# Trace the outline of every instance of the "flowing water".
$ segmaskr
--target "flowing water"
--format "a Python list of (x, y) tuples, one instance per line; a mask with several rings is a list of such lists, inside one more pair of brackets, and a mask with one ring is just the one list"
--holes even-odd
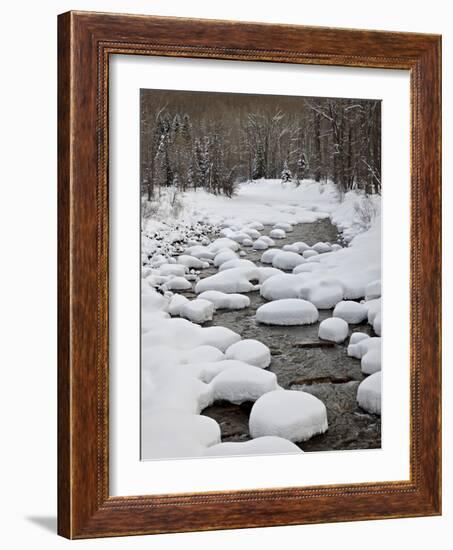
[[(367, 413), (358, 407), (356, 397), (358, 385), (364, 378), (361, 372), (360, 361), (347, 356), (347, 341), (340, 345), (319, 342), (318, 337), (319, 322), (332, 315), (332, 310), (320, 310), (320, 321), (312, 325), (283, 327), (258, 324), (255, 319), (256, 308), (266, 302), (257, 291), (248, 294), (251, 301), (251, 306), (243, 310), (231, 311), (221, 310), (215, 313), (213, 321), (202, 326), (225, 326), (240, 334), (242, 338), (249, 338), (259, 340), (270, 348), (272, 359), (269, 369), (277, 375), (278, 383), (285, 389), (302, 390), (313, 394), (324, 402), (327, 409), (329, 428), (327, 432), (300, 444), (303, 451), (317, 451), (379, 448), (381, 444), (381, 417)], [(222, 441), (245, 441), (251, 439), (248, 428), (248, 419), (253, 402), (236, 405), (225, 402), (216, 402), (201, 413), (216, 420), (221, 427)], [(298, 241), (312, 245), (319, 241), (336, 242), (338, 237), (336, 229), (327, 218), (314, 223), (295, 225), (293, 232), (287, 234), (287, 239), (275, 241), (278, 247)], [(244, 248), (247, 253), (245, 257), (259, 265), (262, 252)], [(350, 331), (361, 331), (373, 335), (372, 328), (365, 322), (359, 325), (350, 325)], [(201, 271), (202, 279), (217, 272), (215, 267)], [(269, 234), (271, 227), (267, 226), (261, 234)]]

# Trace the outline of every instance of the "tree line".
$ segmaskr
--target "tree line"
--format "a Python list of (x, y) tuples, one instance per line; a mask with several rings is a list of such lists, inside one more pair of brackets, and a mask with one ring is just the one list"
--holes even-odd
[[(260, 105), (260, 101), (239, 101), (235, 109), (234, 94), (205, 94), (191, 95), (191, 101), (171, 101), (160, 104), (149, 100), (153, 97), (142, 93), (141, 110), (141, 183), (143, 196), (152, 201), (162, 188), (172, 188), (181, 191), (202, 188), (211, 193), (232, 196), (238, 183), (263, 178), (280, 179), (298, 186), (306, 177), (317, 181), (333, 181), (341, 195), (352, 189), (363, 189), (367, 194), (381, 193), (381, 101), (354, 99), (307, 98), (273, 98)], [(208, 96), (229, 96), (227, 107), (217, 98), (209, 102)], [(193, 105), (195, 97), (199, 97), (199, 104)], [(178, 99), (189, 92), (179, 92)]]

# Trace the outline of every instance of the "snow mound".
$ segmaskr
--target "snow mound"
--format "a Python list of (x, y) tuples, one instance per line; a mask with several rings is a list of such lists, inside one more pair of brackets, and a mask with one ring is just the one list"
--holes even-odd
[(286, 251), (298, 253), (299, 251), (298, 246), (297, 248), (296, 244), (286, 244), (288, 245), (284, 245), (282, 248), (283, 251)]
[(310, 272), (310, 273), (316, 270), (320, 269), (320, 265), (317, 263), (308, 261), (305, 263), (301, 264), (297, 266), (293, 269), (293, 274), (297, 274), (296, 275), (301, 273)]
[(285, 326), (313, 324), (317, 321), (319, 316), (318, 311), (314, 305), (306, 300), (298, 299), (281, 299), (265, 304), (259, 307), (256, 312), (256, 320), (261, 323), (271, 325), (281, 325)]
[(308, 249), (302, 252), (304, 253), (302, 254), (305, 259), (307, 259), (318, 255), (318, 252), (312, 249)]
[(250, 292), (257, 289), (257, 287), (249, 281), (259, 279), (259, 273), (257, 268), (252, 269), (239, 267), (226, 270), (201, 280), (196, 284), (195, 291), (198, 294), (205, 291), (211, 290), (215, 290), (227, 293), (235, 293)]
[(167, 310), (169, 314), (173, 316), (177, 316), (181, 314), (181, 308), (189, 302), (188, 298), (184, 296), (179, 294), (174, 294), (176, 295), (173, 295), (168, 306)]
[(165, 283), (164, 282), (163, 288), (165, 288), (165, 290), (187, 290), (192, 288), (191, 284), (187, 279), (183, 277), (175, 276)]
[(184, 276), (188, 270), (186, 266), (185, 265), (173, 264), (164, 264), (159, 267), (159, 275), (164, 276), (172, 275), (177, 276), (184, 277)]
[(277, 378), (274, 373), (249, 365), (245, 364), (242, 366), (229, 368), (221, 372), (212, 380), (211, 385), (213, 392), (214, 400), (224, 400), (236, 404), (240, 404), (247, 401), (254, 401), (263, 395), (278, 388)]
[(232, 259), (222, 263), (219, 268), (219, 271), (222, 271), (230, 269), (237, 267), (241, 267), (254, 268), (256, 267), (254, 263), (249, 260), (241, 259)]
[(319, 242), (317, 243), (311, 247), (312, 249), (320, 254), (323, 253), (327, 253), (332, 251), (332, 247), (331, 246), (329, 243)]
[(238, 259), (238, 255), (233, 251), (231, 249), (227, 249), (220, 252), (215, 255), (214, 260), (214, 266), (219, 267), (224, 263), (228, 261)]
[(266, 242), (269, 246), (270, 247), (271, 247), (275, 246), (275, 242), (271, 237), (263, 235), (263, 236), (260, 237), (260, 240), (262, 240)]
[(337, 343), (341, 343), (347, 338), (348, 334), (348, 323), (342, 319), (334, 317), (323, 320), (320, 324), (318, 334), (319, 338), (324, 340), (331, 341)]
[(310, 394), (305, 392), (288, 390), (278, 390), (267, 393), (258, 399), (253, 406), (250, 414), (249, 425), (250, 434), (255, 438), (263, 436), (278, 436), (296, 442), (308, 440), (314, 435), (325, 432), (328, 427), (326, 407), (322, 401)]
[(208, 248), (211, 253), (217, 254), (221, 249), (228, 248), (236, 252), (239, 248), (238, 242), (227, 237), (222, 237), (224, 238), (219, 238), (209, 245)]
[(226, 370), (232, 368), (242, 368), (250, 366), (242, 361), (229, 359), (225, 359), (218, 361), (210, 361), (200, 362), (195, 357), (193, 362), (182, 366), (183, 371), (185, 374), (189, 374), (207, 384), (209, 384), (217, 375)]
[(278, 229), (272, 229), (269, 234), (269, 236), (273, 239), (285, 239), (286, 237), (286, 233), (284, 230), (280, 229), (276, 228)]
[(200, 259), (213, 259), (215, 255), (215, 253), (211, 251), (206, 247), (201, 245), (195, 245), (189, 247), (185, 249), (186, 254), (194, 257)]
[(381, 315), (381, 311), (379, 311), (375, 317), (373, 323), (373, 328), (375, 332), (378, 336), (381, 336), (381, 332), (382, 328), (381, 326), (382, 320), (381, 322), (382, 317)]
[(279, 222), (275, 224), (274, 223), (273, 229), (278, 229), (282, 230), (286, 233), (287, 232), (292, 232), (293, 230), (293, 226), (290, 224), (286, 222)]
[(250, 238), (251, 239), (256, 239), (260, 238), (261, 235), (259, 231), (253, 228), (247, 227), (246, 227), (242, 229), (243, 233), (247, 234)]
[(377, 315), (381, 310), (381, 298), (377, 298), (379, 299), (374, 299), (366, 302), (363, 304), (367, 309), (367, 314), (368, 322), (369, 324), (373, 324), (374, 320)]
[(258, 238), (253, 244), (253, 249), (256, 250), (266, 250), (268, 247), (269, 249), (269, 244), (264, 240), (262, 238)]
[(227, 294), (223, 292), (211, 290), (212, 291), (206, 291), (202, 293), (197, 296), (201, 299), (207, 300), (213, 303), (216, 310), (222, 309), (237, 310), (247, 308), (250, 304), (250, 298), (241, 294)]
[(283, 275), (278, 275), (267, 280), (262, 284), (260, 291), (261, 296), (267, 300), (278, 300), (290, 298), (299, 298), (300, 289), (303, 284), (303, 280), (298, 276), (291, 274), (281, 274)]
[(307, 261), (302, 256), (297, 253), (289, 251), (279, 251), (273, 258), (272, 265), (277, 268), (288, 271), (292, 271), (295, 267)]
[(354, 332), (351, 336), (349, 341), (349, 345), (353, 345), (358, 343), (363, 340), (370, 337), (369, 336), (369, 335), (363, 332)]
[(367, 301), (379, 298), (381, 297), (381, 280), (377, 280), (369, 283), (365, 288), (365, 298)]
[(221, 436), (219, 424), (211, 418), (199, 415), (189, 415), (179, 412), (167, 410), (149, 415), (144, 415), (142, 426), (142, 458), (147, 459), (201, 456), (206, 448), (220, 443)]
[(143, 350), (150, 346), (155, 346), (159, 345), (172, 346), (177, 349), (191, 349), (203, 345), (213, 346), (223, 352), (231, 345), (241, 339), (240, 335), (225, 327), (206, 327), (204, 328), (185, 319), (178, 318), (161, 320), (153, 330), (142, 336), (142, 346)]
[(370, 337), (365, 339), (365, 338), (354, 344), (349, 344), (347, 352), (349, 356), (361, 359), (368, 351), (372, 349), (376, 349), (381, 347), (381, 337)]
[(270, 349), (265, 344), (253, 339), (244, 339), (232, 345), (226, 350), (225, 355), (227, 359), (236, 359), (257, 367), (266, 368), (270, 365), (271, 359)]
[(207, 300), (198, 298), (187, 302), (181, 306), (180, 311), (180, 316), (189, 320), (195, 323), (201, 324), (206, 322), (212, 320), (215, 309), (214, 304)]
[(381, 370), (381, 348), (380, 347), (371, 349), (365, 353), (362, 357), (361, 362), (361, 369), (364, 375), (370, 375), (375, 373)]
[(368, 312), (366, 307), (362, 304), (358, 303), (354, 301), (340, 301), (335, 307), (333, 313), (333, 317), (340, 318), (351, 324), (356, 324), (360, 323), (366, 319)]
[(281, 250), (273, 248), (275, 249), (270, 249), (265, 251), (262, 255), (260, 261), (265, 264), (272, 264), (272, 262), (276, 254), (280, 252), (280, 251)]
[(203, 269), (208, 268), (210, 264), (208, 262), (200, 260), (200, 259), (193, 256), (187, 255), (181, 255), (177, 258), (178, 263), (190, 269)]
[(253, 245), (253, 241), (250, 239), (244, 239), (242, 242), (242, 246), (247, 247), (252, 247)]
[(263, 436), (249, 441), (241, 442), (225, 442), (214, 445), (205, 450), (204, 456), (238, 456), (255, 455), (280, 454), (301, 453), (303, 452), (297, 445), (286, 439), (274, 436)]
[(261, 222), (255, 221), (248, 224), (248, 228), (255, 229), (258, 231), (262, 231), (264, 230), (264, 226)]
[(360, 383), (357, 394), (357, 400), (360, 407), (370, 413), (380, 415), (381, 413), (381, 372), (376, 372)]
[(299, 292), (300, 297), (308, 300), (319, 309), (332, 309), (343, 297), (343, 290), (341, 285), (334, 281), (326, 280), (322, 280), (318, 283), (312, 284), (307, 287), (301, 286)]

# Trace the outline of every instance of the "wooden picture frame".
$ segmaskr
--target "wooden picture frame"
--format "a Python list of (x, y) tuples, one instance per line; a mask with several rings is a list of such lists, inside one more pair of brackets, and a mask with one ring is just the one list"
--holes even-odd
[[(58, 24), (58, 156), (58, 210), (59, 300), (58, 323), (58, 533), (68, 538), (81, 538), (298, 524), (436, 515), (441, 513), (441, 122), (441, 38), (436, 35), (340, 29), (81, 12), (60, 14)], [(410, 481), (151, 496), (109, 497), (109, 389), (108, 182), (108, 112), (109, 56), (113, 54), (223, 59), (409, 70), (410, 74), (411, 118), (411, 261), (410, 393)]]

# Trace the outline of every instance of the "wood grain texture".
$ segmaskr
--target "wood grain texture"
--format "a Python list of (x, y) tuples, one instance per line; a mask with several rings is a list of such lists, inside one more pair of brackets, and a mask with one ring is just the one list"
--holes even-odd
[[(75, 538), (218, 529), (430, 515), (441, 514), (440, 318), (441, 290), (440, 229), (441, 225), (440, 36), (370, 31), (125, 15), (71, 12), (59, 16), (59, 91), (58, 168), (59, 204), (59, 362), (58, 379), (59, 407), (58, 532), (67, 538)], [(400, 69), (411, 71), (411, 423), (410, 481), (228, 492), (128, 497), (110, 497), (108, 475), (108, 61), (111, 54), (153, 55)]]

